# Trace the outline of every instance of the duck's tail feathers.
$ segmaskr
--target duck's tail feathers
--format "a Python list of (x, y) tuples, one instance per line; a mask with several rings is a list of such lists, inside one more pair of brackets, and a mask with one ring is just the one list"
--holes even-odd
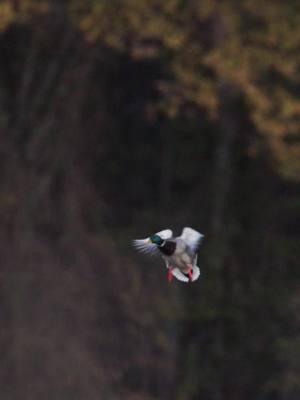
[[(176, 267), (172, 269), (172, 273), (179, 281), (184, 282), (186, 283), (190, 281), (188, 277), (184, 274), (181, 272), (179, 268)], [(192, 282), (196, 281), (199, 278), (200, 274), (200, 270), (198, 266), (194, 265), (193, 267)]]
[(188, 281), (189, 283), (189, 278), (182, 273), (179, 268), (176, 267), (172, 269), (172, 273), (179, 281), (187, 283)]
[(193, 268), (192, 282), (196, 281), (199, 278), (200, 274), (200, 268), (198, 266), (194, 265)]

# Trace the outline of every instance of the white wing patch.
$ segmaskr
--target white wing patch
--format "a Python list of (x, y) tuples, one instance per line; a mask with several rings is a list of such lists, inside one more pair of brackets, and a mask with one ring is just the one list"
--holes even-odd
[(185, 227), (182, 232), (181, 236), (180, 236), (195, 252), (197, 251), (202, 239), (203, 239), (204, 235), (197, 231), (189, 227)]
[(160, 236), (163, 240), (169, 239), (173, 237), (173, 233), (172, 230), (168, 229), (166, 229), (156, 233), (156, 235)]
[(156, 245), (150, 242), (149, 238), (145, 238), (147, 239), (137, 239), (132, 241), (133, 246), (140, 252), (151, 255), (158, 255), (159, 253), (159, 251)]

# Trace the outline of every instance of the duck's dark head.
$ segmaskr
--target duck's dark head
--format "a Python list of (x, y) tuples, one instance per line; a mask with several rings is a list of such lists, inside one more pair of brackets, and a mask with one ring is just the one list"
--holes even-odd
[(161, 245), (165, 242), (164, 241), (159, 235), (155, 234), (153, 235), (149, 238), (151, 243), (156, 245), (159, 246), (163, 246)]

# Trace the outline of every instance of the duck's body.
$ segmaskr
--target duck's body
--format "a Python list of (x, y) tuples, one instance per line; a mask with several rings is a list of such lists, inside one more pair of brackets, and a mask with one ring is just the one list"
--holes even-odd
[(196, 255), (194, 251), (188, 246), (186, 242), (179, 237), (172, 240), (165, 241), (165, 245), (158, 248), (161, 252), (164, 259), (170, 264), (179, 268), (183, 273), (188, 273), (188, 265), (193, 265)]
[(182, 282), (195, 281), (200, 276), (200, 268), (196, 265), (197, 261), (197, 252), (200, 242), (203, 237), (202, 234), (192, 229), (187, 227), (183, 229), (181, 236), (177, 237), (173, 237), (172, 231), (168, 229), (157, 233), (149, 238), (134, 241), (134, 245), (140, 250), (147, 253), (157, 253), (162, 255), (168, 269), (168, 278), (170, 282), (174, 276)]

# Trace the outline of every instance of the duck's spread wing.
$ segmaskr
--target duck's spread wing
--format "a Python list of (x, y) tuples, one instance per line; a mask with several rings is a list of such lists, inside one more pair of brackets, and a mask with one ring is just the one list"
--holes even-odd
[[(133, 246), (139, 251), (150, 255), (160, 255), (160, 253), (156, 244), (151, 243), (150, 238), (145, 238), (147, 239), (137, 239), (132, 241)], [(166, 229), (156, 233), (158, 235), (164, 240), (172, 238), (173, 234), (172, 230), (168, 229)]]
[(197, 231), (189, 227), (185, 227), (182, 232), (181, 236), (180, 236), (182, 240), (184, 240), (188, 245), (190, 247), (196, 252), (197, 252), (199, 246), (204, 236), (204, 235)]
[[(150, 238), (145, 238), (147, 239), (139, 239), (133, 240), (132, 244), (138, 251), (151, 255), (160, 255), (160, 253), (156, 244), (151, 243)], [(166, 229), (156, 233), (158, 235), (164, 240), (172, 238), (173, 234), (172, 230), (168, 229)]]
[(147, 239), (136, 239), (132, 241), (134, 248), (140, 252), (151, 255), (159, 255), (159, 251), (156, 245), (150, 242), (149, 238), (145, 238)]

